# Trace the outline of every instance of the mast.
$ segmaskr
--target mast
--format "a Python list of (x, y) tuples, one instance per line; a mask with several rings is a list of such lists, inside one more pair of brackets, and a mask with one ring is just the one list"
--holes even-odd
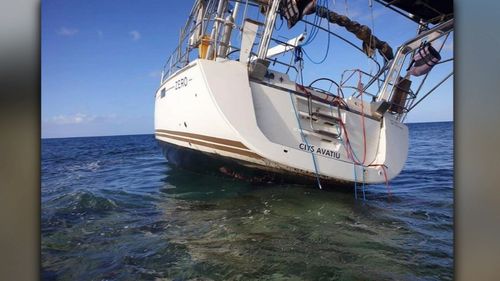
[(217, 46), (216, 46), (219, 35), (219, 33), (221, 22), (225, 22), (223, 17), (227, 6), (228, 0), (219, 0), (218, 6), (215, 18), (214, 19), (214, 23), (210, 37), (212, 44), (209, 45), (207, 53), (207, 59), (211, 59), (213, 58), (216, 51)]
[(270, 41), (273, 31), (275, 23), (277, 17), (277, 13), (276, 13), (279, 7), (281, 0), (272, 0), (272, 2), (268, 9), (267, 14), (265, 25), (265, 29), (262, 37), (262, 41), (258, 52), (258, 58), (261, 59), (265, 59), (267, 55), (267, 51), (269, 47)]
[(218, 53), (218, 57), (222, 57), (222, 58), (226, 57), (227, 54), (229, 50), (231, 37), (234, 24), (236, 18), (239, 10), (239, 7), (240, 3), (236, 1), (233, 11), (233, 13), (227, 16), (225, 21), (224, 24), (224, 28), (222, 38), (220, 44)]

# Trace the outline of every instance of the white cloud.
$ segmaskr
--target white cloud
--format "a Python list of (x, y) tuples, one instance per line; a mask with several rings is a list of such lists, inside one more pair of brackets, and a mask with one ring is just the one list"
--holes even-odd
[(153, 71), (149, 72), (148, 76), (152, 78), (160, 78), (161, 74), (161, 72), (159, 71)]
[(140, 39), (141, 38), (141, 34), (138, 31), (134, 30), (132, 32), (131, 30), (129, 34), (132, 36), (132, 40), (136, 41)]
[(69, 115), (60, 115), (54, 116), (45, 121), (45, 123), (57, 125), (69, 125), (86, 124), (96, 122), (103, 122), (112, 120), (117, 118), (116, 114), (111, 114), (103, 116), (97, 115), (90, 115), (83, 113), (77, 113)]
[(75, 124), (79, 124), (92, 122), (97, 117), (93, 116), (90, 116), (86, 114), (81, 113), (77, 113), (73, 115), (61, 115), (55, 116), (49, 119), (49, 123), (52, 123), (60, 125)]
[(133, 127), (131, 127), (131, 123), (134, 119), (124, 121), (123, 118), (113, 113), (103, 115), (79, 113), (73, 114), (66, 114), (50, 116), (43, 119), (41, 124), (42, 134), (42, 138), (87, 136), (112, 135), (134, 133)]
[(61, 27), (58, 31), (58, 34), (64, 36), (72, 36), (78, 33), (79, 30), (77, 29), (69, 28), (65, 27)]

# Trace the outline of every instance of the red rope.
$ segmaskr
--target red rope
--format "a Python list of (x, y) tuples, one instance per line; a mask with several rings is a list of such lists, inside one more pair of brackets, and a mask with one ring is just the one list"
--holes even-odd
[(382, 169), (385, 180), (386, 187), (388, 192), (388, 197), (390, 201), (392, 193), (392, 192), (390, 187), (387, 175), (387, 167), (383, 164), (374, 164), (369, 166), (376, 167), (381, 167)]
[(364, 110), (363, 93), (362, 88), (361, 77), (362, 73), (360, 71), (359, 73), (358, 90), (360, 91), (361, 99), (361, 108), (363, 136), (363, 161), (359, 162), (359, 161), (355, 155), (354, 151), (350, 142), (350, 141), (347, 130), (345, 125), (339, 117), (340, 123), (346, 137), (346, 143), (345, 147), (348, 158), (352, 160), (356, 165), (360, 165), (364, 166), (364, 165), (366, 161), (366, 153), (367, 149), (366, 138), (365, 115)]
[(387, 191), (388, 189), (388, 195), (390, 201), (391, 198), (391, 194), (392, 194), (390, 186), (388, 181), (386, 168), (385, 165), (380, 165), (382, 168), (385, 180)]
[[(367, 149), (366, 138), (365, 116), (364, 107), (363, 96), (362, 73), (359, 71), (358, 91), (360, 92), (361, 106), (362, 123), (363, 133), (363, 143), (364, 147), (363, 156), (363, 160), (361, 164), (355, 156), (354, 151), (352, 147), (350, 142), (348, 133), (344, 123), (340, 117), (340, 123), (345, 135), (346, 141), (345, 140), (346, 145), (344, 147), (346, 151), (348, 158), (352, 160), (354, 164), (360, 165), (364, 165), (366, 158), (366, 153)], [(389, 200), (391, 199), (392, 192), (389, 183), (387, 173), (386, 166), (382, 164), (377, 164), (369, 166), (380, 166), (382, 169), (388, 194)]]

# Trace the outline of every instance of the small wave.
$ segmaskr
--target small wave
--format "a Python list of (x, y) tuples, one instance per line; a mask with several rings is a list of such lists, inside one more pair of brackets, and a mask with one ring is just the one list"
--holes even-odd
[(41, 230), (46, 236), (50, 233), (56, 232), (61, 229), (65, 229), (70, 228), (82, 221), (82, 219), (87, 218), (95, 219), (96, 218), (118, 208), (118, 205), (113, 200), (99, 196), (87, 191), (76, 191), (78, 192), (69, 193), (56, 198), (51, 199), (44, 203), (44, 212), (42, 213)]
[(57, 206), (60, 210), (80, 213), (85, 212), (96, 212), (109, 211), (114, 210), (118, 208), (116, 202), (110, 199), (96, 195), (88, 191), (79, 191), (67, 194), (55, 199), (51, 203)]
[(84, 192), (77, 195), (75, 204), (73, 206), (74, 209), (85, 210), (92, 210), (101, 211), (112, 210), (117, 208), (117, 204), (113, 200), (106, 198), (97, 196), (93, 194), (88, 192)]
[(95, 172), (101, 167), (100, 165), (100, 161), (98, 160), (90, 162), (81, 164), (80, 164), (69, 166), (66, 169), (72, 172), (79, 171), (88, 171)]

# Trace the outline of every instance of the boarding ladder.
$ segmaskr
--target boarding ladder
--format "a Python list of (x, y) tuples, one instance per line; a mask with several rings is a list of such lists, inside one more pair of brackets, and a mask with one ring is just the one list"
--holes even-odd
[(305, 135), (318, 138), (322, 141), (330, 143), (338, 140), (341, 136), (341, 118), (338, 113), (339, 111), (334, 107), (326, 103), (315, 100), (311, 94), (306, 97), (300, 95), (296, 95), (296, 99), (298, 111), (298, 114), (302, 120), (308, 120), (308, 126), (301, 126)]

